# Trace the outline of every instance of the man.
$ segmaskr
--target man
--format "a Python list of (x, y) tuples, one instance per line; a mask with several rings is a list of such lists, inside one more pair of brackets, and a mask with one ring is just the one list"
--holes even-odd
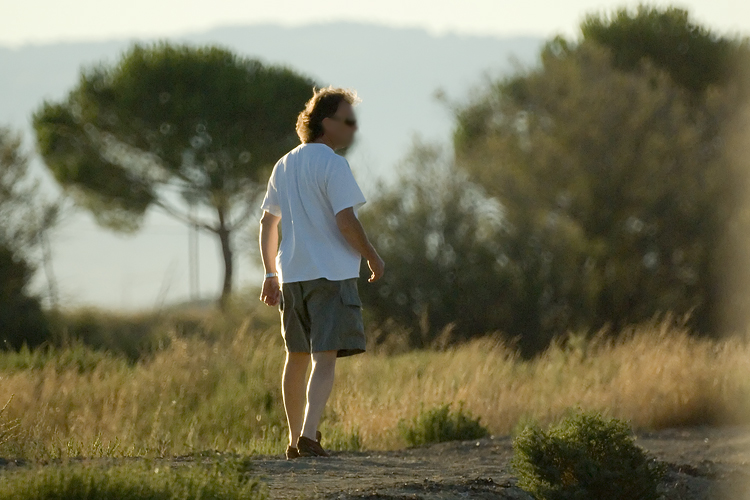
[[(318, 425), (333, 386), (336, 358), (365, 352), (365, 337), (356, 280), (359, 274), (361, 258), (365, 258), (371, 271), (370, 282), (383, 276), (384, 263), (371, 243), (357, 217), (357, 211), (366, 201), (353, 176), (347, 160), (334, 152), (352, 144), (357, 127), (353, 106), (358, 100), (354, 92), (330, 87), (317, 90), (298, 117), (296, 131), (302, 143), (278, 161), (273, 170), (262, 206), (264, 212), (260, 222), (260, 249), (266, 273), (260, 299), (269, 306), (279, 305), (286, 353), (282, 387), (290, 441), (286, 453), (287, 460), (303, 456), (329, 456), (320, 443)], [(306, 391), (306, 372), (311, 361), (312, 367)], [(278, 242), (278, 223), (281, 223), (282, 241)]]

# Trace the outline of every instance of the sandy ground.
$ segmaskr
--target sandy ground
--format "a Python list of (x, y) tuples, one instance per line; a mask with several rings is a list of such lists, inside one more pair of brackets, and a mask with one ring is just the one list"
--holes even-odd
[[(474, 441), (452, 442), (417, 448), (386, 452), (339, 452), (328, 458), (304, 458), (288, 461), (280, 457), (259, 457), (251, 461), (251, 474), (260, 476), (268, 486), (273, 499), (482, 499), (532, 499), (518, 488), (509, 464), (512, 454), (511, 437), (491, 437)], [(658, 459), (668, 464), (668, 471), (660, 486), (664, 499), (702, 500), (707, 499), (732, 500), (750, 500), (750, 427), (712, 428), (697, 428), (666, 430), (636, 435), (636, 443)]]
[[(271, 499), (352, 499), (409, 500), (507, 499), (534, 500), (520, 489), (510, 467), (513, 440), (506, 436), (493, 437), (471, 441), (452, 442), (395, 451), (334, 452), (330, 458), (301, 458), (289, 461), (280, 456), (241, 457), (233, 454), (217, 453), (213, 459), (204, 454), (164, 459), (176, 466), (198, 462), (209, 463), (221, 456), (243, 459), (248, 474), (261, 479), (268, 487)], [(636, 434), (636, 443), (657, 459), (667, 464), (668, 470), (660, 485), (662, 500), (750, 500), (750, 426), (718, 428), (703, 427), (666, 430)], [(0, 470), (24, 466), (24, 462), (0, 458)], [(124, 459), (82, 459), (86, 462), (101, 462), (106, 465), (116, 464)]]

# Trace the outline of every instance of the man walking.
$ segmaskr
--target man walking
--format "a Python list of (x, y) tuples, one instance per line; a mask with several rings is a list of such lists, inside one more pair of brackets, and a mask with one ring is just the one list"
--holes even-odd
[[(334, 152), (352, 144), (357, 127), (353, 106), (358, 100), (355, 92), (329, 87), (317, 90), (297, 119), (296, 131), (302, 143), (279, 160), (273, 169), (262, 205), (264, 212), (260, 222), (260, 249), (266, 273), (260, 299), (269, 306), (279, 305), (286, 352), (282, 388), (290, 441), (286, 453), (287, 460), (303, 456), (329, 456), (320, 443), (319, 423), (333, 386), (336, 358), (365, 352), (365, 337), (357, 286), (361, 257), (365, 258), (371, 271), (370, 282), (380, 279), (384, 271), (384, 263), (371, 243), (357, 217), (357, 211), (366, 201), (353, 176), (347, 160)], [(310, 361), (313, 365), (307, 385), (305, 379)], [(282, 241), (279, 247), (278, 230), (281, 222)]]

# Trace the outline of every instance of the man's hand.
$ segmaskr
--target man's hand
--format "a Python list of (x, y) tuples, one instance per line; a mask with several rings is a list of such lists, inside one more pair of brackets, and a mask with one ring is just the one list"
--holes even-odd
[(263, 283), (262, 290), (260, 298), (263, 302), (269, 306), (275, 306), (279, 304), (280, 300), (280, 295), (281, 293), (278, 278), (274, 277), (266, 278)]
[(335, 217), (337, 225), (342, 234), (349, 244), (365, 258), (371, 271), (371, 276), (368, 281), (372, 282), (381, 278), (384, 272), (385, 267), (384, 262), (380, 257), (377, 252), (368, 239), (364, 229), (354, 213), (353, 208), (349, 207), (337, 213)]
[(385, 264), (382, 258), (376, 253), (372, 258), (367, 260), (367, 264), (371, 271), (371, 276), (368, 280), (368, 282), (372, 282), (376, 281), (382, 277), (384, 273)]
[[(278, 225), (280, 221), (280, 217), (265, 211), (260, 221), (260, 226), (259, 245), (265, 273), (276, 273), (275, 259), (278, 251)], [(280, 300), (280, 291), (279, 282), (277, 277), (265, 278), (262, 288), (260, 299), (269, 306), (274, 306), (278, 304)]]

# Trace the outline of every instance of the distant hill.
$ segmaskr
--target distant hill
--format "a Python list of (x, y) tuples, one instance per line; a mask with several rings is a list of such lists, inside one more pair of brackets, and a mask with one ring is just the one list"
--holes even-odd
[[(449, 141), (452, 120), (449, 112), (432, 96), (440, 88), (450, 100), (465, 100), (486, 74), (496, 76), (512, 72), (514, 60), (525, 67), (535, 62), (543, 40), (529, 37), (497, 38), (482, 36), (432, 35), (422, 30), (347, 23), (334, 23), (294, 27), (263, 25), (225, 27), (169, 40), (200, 44), (217, 44), (268, 63), (287, 65), (318, 80), (322, 84), (356, 88), (363, 101), (357, 110), (360, 125), (359, 140), (348, 157), (366, 196), (377, 178), (393, 177), (398, 160), (406, 154), (414, 134), (444, 142)], [(95, 227), (88, 216), (82, 215), (65, 225), (55, 247), (55, 264), (62, 290), (71, 301), (109, 306), (134, 307), (149, 305), (164, 287), (169, 288), (168, 302), (184, 295), (187, 285), (184, 227), (155, 213), (137, 236), (125, 239)], [(104, 61), (113, 62), (135, 40), (118, 40), (103, 42), (49, 44), (0, 49), (0, 123), (24, 128), (31, 143), (30, 116), (44, 99), (61, 99), (77, 81), (80, 68)], [(218, 259), (214, 242), (207, 239), (201, 253), (201, 282), (212, 295), (219, 280)], [(240, 284), (255, 271), (245, 265), (236, 280)]]
[[(363, 99), (359, 112), (361, 125), (361, 146), (353, 152), (352, 163), (356, 168), (381, 172), (403, 155), (414, 133), (435, 138), (445, 137), (451, 125), (449, 114), (433, 98), (434, 91), (441, 87), (450, 98), (464, 98), (485, 73), (495, 75), (509, 72), (513, 58), (525, 65), (534, 61), (541, 43), (539, 38), (509, 38), (505, 39), (451, 35), (433, 36), (422, 30), (347, 23), (335, 23), (290, 28), (268, 25), (226, 27), (171, 40), (200, 44), (218, 44), (269, 63), (284, 64), (313, 77), (321, 83), (356, 88)], [(103, 60), (113, 62), (133, 41), (121, 40), (112, 42), (65, 43), (0, 49), (0, 122), (26, 126), (32, 112), (44, 98), (60, 99), (75, 83), (82, 65), (91, 65)]]

